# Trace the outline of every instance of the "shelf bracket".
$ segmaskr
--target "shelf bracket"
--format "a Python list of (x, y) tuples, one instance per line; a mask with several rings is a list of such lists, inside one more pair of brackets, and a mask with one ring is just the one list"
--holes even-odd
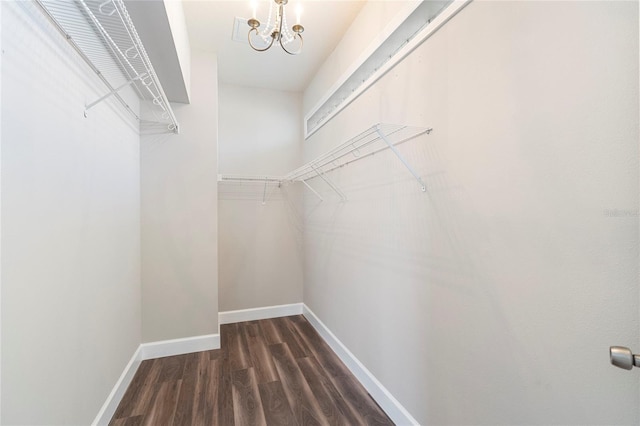
[(118, 87), (112, 90), (108, 93), (91, 103), (85, 106), (85, 117), (87, 111), (94, 106), (111, 96), (117, 94), (121, 90), (129, 86), (134, 83), (134, 82), (143, 78), (146, 76), (146, 73), (137, 76)]
[(262, 205), (265, 205), (266, 203), (266, 193), (268, 181), (265, 178), (264, 185), (263, 194)]
[(346, 201), (347, 199), (346, 195), (339, 189), (325, 176), (323, 172), (319, 171), (315, 166), (311, 164), (310, 166), (317, 175), (318, 176), (338, 194), (342, 200), (342, 201)]
[(302, 183), (314, 194), (321, 200), (319, 201), (324, 201), (323, 197), (308, 184), (305, 180), (301, 180)]
[[(394, 145), (389, 141), (384, 133), (377, 127), (376, 131), (380, 137), (388, 146), (403, 164), (419, 183), (423, 192), (426, 192), (426, 186), (424, 182), (411, 166), (400, 153)], [(431, 129), (426, 132), (430, 133)]]

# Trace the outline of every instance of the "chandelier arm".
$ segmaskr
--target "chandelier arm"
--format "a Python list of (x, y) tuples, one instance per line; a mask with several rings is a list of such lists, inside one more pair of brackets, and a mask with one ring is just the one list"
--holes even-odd
[[(263, 52), (271, 48), (276, 41), (288, 55), (296, 55), (301, 53), (304, 42), (301, 34), (305, 29), (298, 23), (292, 27), (294, 33), (293, 38), (291, 32), (285, 22), (285, 14), (284, 7), (288, 2), (288, 0), (273, 0), (277, 5), (274, 28), (270, 24), (272, 17), (271, 12), (274, 4), (270, 2), (269, 19), (264, 32), (271, 31), (271, 40), (267, 47), (261, 48), (256, 47), (253, 43), (251, 37), (252, 32), (264, 39), (266, 34), (261, 35), (258, 29), (260, 22), (254, 17), (248, 20), (248, 24), (251, 28), (247, 34), (248, 42), (252, 49), (259, 52)], [(285, 44), (295, 40), (297, 38), (300, 42), (297, 51), (289, 50), (285, 47)], [(284, 42), (283, 40), (283, 29), (286, 31)]]
[(255, 50), (261, 52), (263, 52), (271, 48), (274, 42), (275, 38), (272, 38), (271, 41), (268, 46), (262, 49), (256, 48), (252, 42), (251, 39), (251, 34), (254, 30), (257, 35), (258, 33), (258, 32), (257, 28), (251, 28), (248, 33), (248, 41), (251, 47)]
[(302, 50), (303, 46), (303, 40), (302, 36), (298, 33), (297, 32), (294, 36), (294, 39), (297, 38), (300, 40), (300, 45), (297, 51), (289, 51), (281, 42), (280, 44), (283, 50), (290, 55), (295, 55), (299, 54)]
[(282, 32), (284, 17), (284, 5), (280, 4), (279, 12), (280, 16), (279, 29), (279, 43), (283, 50), (290, 55), (296, 55), (300, 53), (301, 52), (302, 42), (302, 38), (298, 32), (294, 37), (298, 36), (301, 42), (301, 45), (299, 49), (295, 52), (289, 51), (285, 46), (282, 40)]

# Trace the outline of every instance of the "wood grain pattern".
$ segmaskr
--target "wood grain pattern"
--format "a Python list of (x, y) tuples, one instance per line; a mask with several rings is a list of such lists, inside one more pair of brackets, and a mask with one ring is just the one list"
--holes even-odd
[(261, 331), (267, 344), (270, 345), (283, 342), (283, 339), (276, 325), (274, 320), (259, 320), (258, 323)]
[(312, 354), (326, 372), (332, 377), (351, 376), (351, 373), (329, 346), (316, 331), (311, 324), (306, 321), (292, 323), (301, 338), (310, 349)]
[(150, 360), (142, 362), (114, 415), (109, 425), (118, 426), (163, 425), (223, 425), (389, 425), (393, 424), (303, 316), (296, 316), (221, 325), (221, 349)]
[[(142, 413), (144, 410), (139, 406), (143, 404), (141, 400), (143, 391), (146, 389), (145, 382), (149, 381), (151, 383), (155, 382), (155, 377), (151, 377), (151, 368), (153, 364), (153, 360), (148, 360), (141, 363), (128, 388), (114, 415), (114, 418), (123, 418), (132, 417)], [(156, 375), (159, 371), (157, 369), (155, 373)]]
[(153, 361), (149, 360), (141, 363), (126, 391), (121, 401), (114, 414), (115, 419), (122, 419), (134, 416), (135, 405), (139, 402), (141, 393), (144, 386), (145, 381), (149, 376), (149, 374)]
[(388, 425), (393, 424), (382, 410), (372, 399), (366, 391), (353, 376), (343, 376), (335, 379), (334, 382), (343, 399), (361, 416), (364, 424), (371, 425)]
[(263, 383), (258, 386), (263, 404), (263, 408), (267, 424), (273, 425), (294, 426), (297, 424), (295, 420), (280, 380), (275, 382)]
[(218, 402), (218, 423), (222, 426), (235, 424), (232, 394), (232, 378), (230, 369), (228, 363), (224, 363), (220, 366), (219, 379)]
[(242, 370), (237, 370), (232, 373), (232, 389), (234, 412), (235, 424), (245, 426), (264, 426), (266, 423), (260, 395), (257, 382), (253, 368), (249, 368)]
[(231, 371), (241, 370), (250, 367), (250, 357), (249, 357), (247, 344), (244, 333), (242, 333), (242, 323), (235, 324), (227, 324), (221, 326), (221, 332), (225, 332), (229, 334), (228, 345), (228, 355), (227, 362)]
[(208, 425), (217, 424), (217, 417), (214, 409), (214, 405), (217, 398), (219, 375), (219, 360), (210, 360), (210, 354), (206, 352), (201, 352), (199, 357), (198, 370), (195, 388), (195, 398), (193, 401), (193, 419), (192, 423), (199, 425)]
[(297, 333), (292, 332), (292, 322), (285, 317), (281, 318), (276, 318), (272, 320), (275, 324), (279, 331), (284, 343), (286, 343), (295, 359), (305, 357), (309, 354), (304, 343)]
[(248, 350), (252, 365), (255, 371), (259, 383), (266, 383), (279, 380), (275, 366), (266, 343), (263, 337), (257, 322), (253, 323), (245, 323), (243, 328), (248, 346)]
[(159, 382), (172, 381), (180, 380), (183, 374), (185, 362), (187, 358), (186, 356), (182, 356), (178, 357), (167, 357), (161, 365), (161, 370), (158, 379)]
[(315, 359), (308, 357), (298, 359), (297, 362), (322, 411), (329, 424), (334, 425), (352, 425), (361, 424), (361, 419), (357, 414), (353, 412), (352, 408), (345, 403), (342, 397), (333, 384), (322, 372), (322, 368)]
[(184, 374), (182, 380), (181, 391), (178, 399), (175, 416), (174, 417), (174, 424), (180, 424), (189, 425), (194, 423), (194, 411), (196, 411), (196, 406), (191, 403), (196, 397), (196, 388), (199, 359), (200, 357), (199, 353), (193, 353), (185, 356)]
[(284, 386), (286, 395), (297, 422), (302, 425), (313, 424), (326, 424), (327, 422), (320, 407), (299, 368), (291, 351), (286, 343), (281, 343), (270, 346), (279, 375)]
[(200, 358), (199, 352), (185, 355), (184, 373), (182, 379), (182, 385), (180, 389), (180, 394), (176, 408), (176, 413), (173, 422), (177, 424), (187, 425), (194, 424), (194, 415), (197, 408), (196, 404), (192, 404), (197, 394), (196, 387), (197, 383)]
[(143, 424), (150, 426), (164, 424), (173, 424), (177, 401), (182, 382), (180, 379), (175, 381), (167, 381), (161, 382), (155, 385), (156, 389), (154, 401), (150, 407), (149, 411), (145, 416)]
[(117, 419), (111, 422), (112, 425), (117, 426), (140, 426), (143, 424), (144, 416), (140, 415), (131, 417)]

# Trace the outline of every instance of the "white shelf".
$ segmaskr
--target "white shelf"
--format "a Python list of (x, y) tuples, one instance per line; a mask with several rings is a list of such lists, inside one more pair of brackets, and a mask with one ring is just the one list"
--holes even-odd
[(431, 0), (429, 1), (408, 1), (395, 17), (389, 17), (389, 22), (363, 53), (359, 56), (336, 82), (309, 112), (304, 119), (305, 140), (339, 113), (400, 62), (423, 42), (434, 34), (472, 0)]
[(420, 177), (399, 152), (395, 146), (431, 132), (431, 128), (379, 123), (373, 126), (322, 155), (283, 176), (229, 175), (219, 175), (218, 182), (261, 182), (265, 183), (274, 182), (279, 184), (293, 182), (301, 182), (318, 197), (323, 199), (307, 182), (317, 177), (326, 182), (342, 199), (346, 200), (346, 196), (330, 179), (326, 174), (338, 168), (363, 159), (390, 148), (417, 181), (422, 191), (426, 191), (426, 186)]
[[(85, 105), (85, 116), (92, 107), (110, 97), (114, 97), (139, 121), (160, 123), (166, 126), (167, 131), (178, 133), (179, 127), (176, 117), (157, 77), (154, 69), (126, 8), (123, 0), (78, 0), (72, 1), (50, 0), (35, 0), (44, 13), (68, 42), (106, 85), (106, 93)], [(118, 92), (128, 86), (133, 87), (139, 98), (148, 101), (152, 107), (151, 117), (140, 117)]]

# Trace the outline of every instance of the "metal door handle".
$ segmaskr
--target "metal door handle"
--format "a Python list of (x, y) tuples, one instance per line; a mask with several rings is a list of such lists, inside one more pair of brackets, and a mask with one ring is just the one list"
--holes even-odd
[(625, 369), (630, 370), (635, 366), (640, 368), (640, 355), (631, 353), (633, 352), (628, 347), (615, 346), (610, 346), (610, 358), (611, 364), (617, 367)]

